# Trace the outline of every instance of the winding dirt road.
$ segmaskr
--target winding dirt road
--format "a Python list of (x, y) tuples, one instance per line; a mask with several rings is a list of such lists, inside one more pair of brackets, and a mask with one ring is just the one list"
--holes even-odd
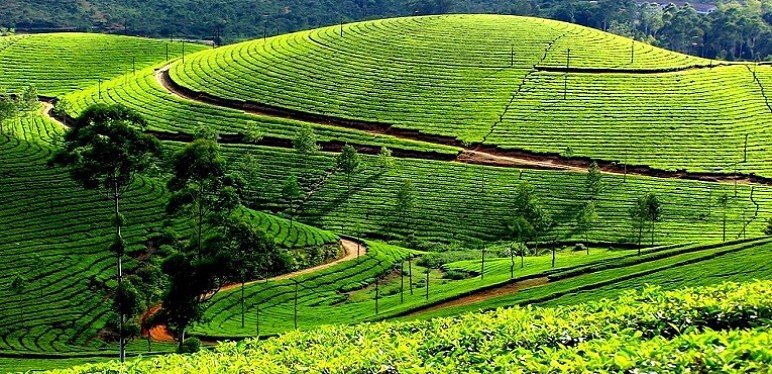
[[(347, 261), (352, 261), (368, 253), (367, 248), (364, 244), (348, 239), (341, 239), (340, 244), (344, 251), (344, 256), (330, 262), (313, 267), (308, 268), (262, 280), (256, 280), (244, 283), (247, 286), (259, 283), (286, 280), (319, 271)], [(144, 336), (149, 333), (152, 340), (156, 342), (174, 342), (176, 341), (173, 335), (165, 324), (154, 325), (148, 332), (143, 332)], [(161, 305), (157, 304), (152, 307), (143, 315), (142, 319), (145, 320), (151, 317), (161, 309)], [(240, 282), (223, 286), (219, 292), (230, 291), (242, 287)]]
[(468, 305), (477, 303), (497, 297), (507, 295), (512, 295), (516, 294), (522, 290), (546, 285), (550, 280), (546, 277), (540, 277), (520, 281), (507, 284), (502, 286), (476, 292), (466, 296), (439, 303), (426, 308), (421, 308), (407, 314), (405, 316), (413, 316), (420, 315), (425, 313), (450, 307)]
[[(518, 150), (501, 149), (496, 146), (480, 144), (466, 145), (452, 137), (440, 136), (425, 134), (418, 131), (395, 128), (390, 124), (334, 117), (304, 112), (247, 101), (234, 101), (191, 90), (176, 83), (169, 74), (170, 63), (154, 72), (158, 83), (171, 94), (181, 99), (211, 106), (240, 110), (248, 114), (292, 119), (319, 124), (354, 129), (378, 135), (386, 134), (402, 139), (460, 148), (461, 150), (454, 159), (449, 161), (469, 164), (542, 170), (561, 170), (573, 172), (586, 172), (593, 160), (585, 157), (563, 157), (557, 154), (549, 154)], [(754, 183), (772, 185), (772, 178), (751, 175), (726, 173), (703, 173), (680, 170), (675, 171), (655, 169), (647, 166), (625, 165), (620, 163), (596, 160), (602, 173), (616, 175), (634, 175), (652, 177), (695, 180), (720, 183)], [(425, 154), (405, 152), (405, 157), (420, 158), (430, 158)]]

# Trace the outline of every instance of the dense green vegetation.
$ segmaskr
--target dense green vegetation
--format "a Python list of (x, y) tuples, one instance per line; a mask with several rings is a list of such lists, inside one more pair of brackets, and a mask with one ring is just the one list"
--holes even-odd
[(0, 26), (18, 27), (22, 30), (47, 30), (63, 28), (125, 32), (142, 35), (167, 37), (178, 36), (212, 39), (221, 42), (278, 34), (339, 23), (341, 20), (352, 21), (398, 16), (452, 13), (493, 13), (537, 16), (580, 24), (626, 36), (631, 36), (665, 48), (707, 57), (751, 60), (768, 57), (772, 52), (769, 41), (772, 6), (767, 0), (737, 1), (702, 0), (672, 2), (683, 6), (668, 5), (670, 1), (610, 0), (589, 1), (583, 0), (506, 0), (493, 2), (480, 0), (385, 0), (373, 2), (322, 2), (299, 0), (278, 0), (256, 3), (173, 0), (134, 2), (107, 0), (91, 0), (85, 3), (72, 0), (60, 1), (54, 4), (37, 0), (9, 0), (0, 6)]
[[(97, 84), (99, 80), (108, 80), (119, 75), (167, 60), (172, 59), (182, 55), (182, 43), (132, 37), (95, 34), (60, 33), (56, 34), (24, 35), (20, 36), (0, 37), (0, 86), (13, 90), (29, 85), (35, 85), (41, 95), (56, 96), (78, 89)], [(184, 46), (187, 54), (202, 50), (205, 46), (188, 43)]]
[[(585, 188), (587, 173), (499, 168), (435, 161), (395, 158), (393, 167), (387, 169), (380, 166), (378, 156), (361, 155), (363, 170), (352, 178), (352, 192), (347, 192), (345, 175), (327, 172), (334, 163), (334, 155), (323, 153), (307, 158), (291, 150), (268, 147), (247, 147), (225, 146), (225, 154), (235, 158), (248, 151), (271, 168), (261, 168), (254, 176), (253, 183), (263, 186), (264, 207), (274, 210), (288, 209), (281, 199), (281, 182), (289, 175), (298, 175), (307, 198), (299, 217), (305, 222), (327, 229), (352, 234), (359, 232), (369, 235), (401, 238), (413, 233), (424, 242), (472, 244), (506, 239), (508, 234), (506, 225), (513, 217), (512, 209), (518, 185), (529, 182), (549, 213), (560, 223), (546, 241), (557, 240), (561, 242), (583, 240), (584, 236), (575, 233), (576, 224), (574, 217), (583, 202), (590, 198)], [(590, 242), (618, 242), (637, 243), (637, 234), (628, 211), (637, 198), (654, 190), (665, 203), (659, 228), (655, 233), (655, 243), (672, 243), (722, 241), (723, 210), (716, 200), (725, 193), (730, 201), (727, 205), (727, 239), (761, 236), (764, 218), (770, 216), (769, 188), (758, 185), (719, 183), (603, 174), (603, 188), (596, 202), (599, 221), (587, 234)], [(398, 194), (401, 185), (408, 180), (415, 186), (414, 204), (405, 215), (399, 213)], [(650, 243), (649, 229), (644, 229), (644, 243)]]
[[(355, 372), (372, 373), (388, 370), (398, 372), (417, 370), (434, 373), (493, 371), (540, 372), (558, 369), (563, 372), (650, 370), (655, 371), (666, 367), (674, 371), (719, 372), (765, 372), (770, 368), (768, 323), (771, 311), (770, 281), (741, 285), (729, 283), (709, 287), (669, 291), (652, 288), (627, 293), (619, 298), (565, 307), (500, 309), (493, 313), (474, 314), (409, 323), (383, 323), (353, 327), (331, 326), (308, 332), (293, 332), (271, 340), (221, 344), (218, 348), (191, 356), (175, 355), (129, 363), (120, 370), (130, 373), (176, 372), (203, 370), (230, 372), (288, 373), (299, 370), (345, 373)], [(119, 369), (115, 363), (72, 368), (64, 373), (93, 373)]]
[[(730, 279), (741, 281), (772, 278), (768, 263), (763, 262), (772, 255), (772, 246), (767, 239), (745, 243), (739, 243), (722, 246), (688, 246), (649, 253), (641, 257), (633, 256), (594, 263), (587, 266), (552, 273), (548, 275), (549, 283), (513, 294), (499, 296), (478, 302), (432, 310), (406, 317), (408, 319), (442, 316), (451, 316), (470, 311), (489, 310), (514, 305), (528, 305), (532, 304), (553, 306), (573, 304), (586, 301), (599, 300), (605, 297), (615, 297), (626, 290), (648, 284), (660, 286), (666, 289), (674, 289), (695, 285), (711, 285), (723, 279)], [(469, 263), (461, 263), (460, 267), (469, 267)], [(451, 263), (448, 267), (459, 267)]]
[[(106, 287), (113, 282), (114, 260), (108, 249), (111, 242), (111, 224), (107, 218), (111, 204), (97, 193), (83, 190), (70, 180), (64, 170), (45, 167), (52, 151), (51, 138), (62, 131), (58, 125), (34, 111), (12, 122), (0, 139), (0, 168), (4, 177), (2, 185), (2, 205), (0, 209), (0, 250), (3, 254), (0, 269), (9, 276), (0, 279), (0, 305), (4, 312), (0, 317), (0, 353), (52, 353), (93, 352), (110, 347), (95, 337), (107, 318), (108, 307), (102, 300)], [(123, 233), (129, 245), (129, 269), (136, 265), (136, 260), (153, 251), (149, 238), (157, 234), (163, 219), (167, 195), (162, 182), (154, 178), (141, 178), (130, 188), (123, 206), (125, 218), (132, 224)], [(265, 229), (285, 248), (300, 249), (338, 242), (335, 234), (263, 213), (246, 211), (254, 224)], [(11, 286), (18, 275), (24, 279), (21, 285)], [(185, 231), (178, 221), (173, 227)], [(134, 349), (146, 349), (142, 344)]]
[[(766, 145), (770, 139), (764, 127), (771, 110), (766, 97), (766, 79), (772, 70), (769, 66), (726, 66), (707, 68), (717, 62), (680, 55), (587, 28), (552, 21), (504, 16), (461, 15), (393, 19), (344, 25), (342, 37), (338, 26), (247, 42), (200, 53), (172, 66), (170, 76), (180, 85), (224, 99), (242, 100), (320, 115), (378, 122), (398, 128), (421, 131), (409, 136), (420, 140), (436, 134), (463, 142), (570, 157), (584, 157), (665, 170), (717, 173), (752, 173), (768, 176), (772, 173), (765, 161), (771, 156)], [(539, 67), (565, 67), (570, 49), (570, 67), (597, 69), (633, 69), (611, 73), (565, 72), (543, 71)], [(676, 69), (695, 64), (706, 68), (659, 74), (638, 73), (634, 70)]]
[[(20, 103), (0, 125), (0, 274), (0, 354), (0, 371), (48, 368), (103, 359), (115, 353), (116, 259), (122, 234), (127, 244), (124, 270), (133, 288), (145, 270), (158, 272), (157, 289), (129, 312), (126, 321), (152, 330), (162, 340), (153, 353), (172, 351), (175, 338), (183, 350), (196, 350), (197, 340), (264, 337), (306, 329), (263, 342), (228, 344), (197, 356), (173, 356), (129, 363), (129, 372), (164, 371), (186, 360), (187, 371), (237, 353), (241, 359), (213, 364), (208, 370), (236, 370), (261, 363), (284, 343), (289, 349), (258, 370), (281, 372), (301, 368), (348, 372), (407, 371), (426, 361), (438, 372), (508, 367), (530, 371), (551, 366), (569, 371), (656, 367), (666, 361), (683, 368), (767, 369), (768, 283), (673, 292), (647, 290), (636, 296), (625, 291), (653, 283), (665, 289), (772, 278), (772, 220), (772, 186), (716, 174), (740, 172), (771, 176), (766, 123), (772, 109), (765, 96), (772, 83), (772, 67), (718, 62), (680, 54), (572, 24), (534, 18), (487, 15), (454, 15), (389, 19), (316, 29), (208, 50), (188, 43), (182, 60), (182, 43), (95, 34), (20, 35), (0, 38), (0, 83), (23, 98), (0, 92), (3, 102)], [(29, 84), (59, 101), (53, 112), (69, 126), (94, 103), (123, 104), (146, 118), (150, 133), (162, 137), (163, 157), (135, 178), (117, 206), (64, 169), (46, 163), (61, 145), (62, 124), (48, 118), (50, 103), (39, 105)], [(551, 170), (553, 159), (536, 157), (526, 170), (513, 165), (483, 166), (463, 157), (486, 146), (561, 155), (564, 170)], [(239, 103), (242, 99), (307, 113), (254, 114), (184, 98), (168, 91), (163, 69), (168, 66), (175, 84)], [(398, 318), (414, 319), (534, 303), (559, 309), (519, 309), (402, 325), (364, 325), (354, 330), (334, 325)], [(576, 156), (663, 169), (705, 172), (702, 182), (676, 173), (601, 172), (596, 163), (568, 164)], [(367, 249), (360, 257), (289, 275), (283, 273), (328, 261), (359, 241)], [(720, 363), (693, 360), (695, 352), (718, 342), (727, 350)], [(587, 355), (579, 352), (617, 352), (622, 345), (648, 355)], [(336, 354), (309, 341), (340, 341)], [(148, 350), (145, 341), (130, 343), (130, 356)], [(539, 319), (539, 332), (512, 329)], [(124, 126), (97, 119), (84, 126)], [(763, 317), (755, 322), (731, 305)], [(92, 142), (114, 141), (101, 132)], [(566, 328), (568, 343), (553, 336)], [(572, 71), (564, 72), (569, 47)], [(141, 120), (125, 132), (135, 133)]]
[[(89, 105), (96, 103), (120, 103), (136, 110), (146, 117), (152, 130), (192, 134), (199, 125), (203, 124), (223, 134), (243, 134), (256, 131), (261, 136), (287, 140), (291, 140), (302, 121), (266, 116), (251, 115), (235, 110), (202, 104), (172, 95), (156, 80), (154, 68), (148, 68), (133, 74), (126, 74), (101, 84), (102, 94), (99, 93), (100, 86), (92, 86), (63, 96), (69, 104), (68, 111), (71, 116), (75, 117)], [(457, 148), (401, 139), (391, 136), (374, 134), (331, 126), (315, 125), (314, 128), (320, 141), (348, 141), (355, 144), (374, 146), (382, 145), (406, 150), (431, 151), (444, 154), (453, 154), (457, 152)]]

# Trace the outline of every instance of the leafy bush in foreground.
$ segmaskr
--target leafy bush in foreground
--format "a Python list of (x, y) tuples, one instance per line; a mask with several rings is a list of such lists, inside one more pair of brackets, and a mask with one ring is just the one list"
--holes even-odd
[[(551, 308), (514, 308), (418, 322), (365, 324), (352, 327), (330, 326), (307, 332), (293, 332), (274, 339), (221, 344), (213, 350), (189, 356), (173, 355), (128, 363), (123, 370), (128, 373), (212, 372), (257, 373), (321, 372), (326, 373), (431, 373), (510, 372), (631, 372), (654, 369), (658, 372), (758, 372), (772, 369), (772, 334), (767, 330), (772, 316), (772, 281), (757, 281), (749, 284), (728, 283), (716, 286), (665, 292), (652, 286), (639, 292), (631, 291), (614, 300), (605, 300), (575, 306)], [(119, 369), (118, 362), (69, 369), (62, 373), (91, 373)]]

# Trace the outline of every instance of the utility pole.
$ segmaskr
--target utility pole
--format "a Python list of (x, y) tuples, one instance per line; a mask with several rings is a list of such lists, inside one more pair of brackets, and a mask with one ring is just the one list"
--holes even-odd
[(101, 87), (102, 81), (101, 77), (98, 81), (98, 97), (101, 101), (102, 97), (102, 91)]
[(629, 63), (633, 64), (634, 63), (635, 51), (634, 46), (635, 48), (635, 40), (632, 40), (631, 43), (631, 62)]
[(513, 67), (514, 67), (515, 60), (514, 57), (515, 57), (514, 50), (514, 45), (512, 45), (511, 48), (511, 59), (510, 66)]
[(375, 279), (375, 314), (378, 315), (379, 311), (379, 281), (377, 276)]
[(408, 259), (409, 280), (409, 284), (410, 294), (413, 295), (413, 291), (412, 264), (412, 256), (410, 253)]
[(136, 75), (136, 71), (135, 62), (136, 58), (134, 57), (132, 57), (132, 74), (135, 75)]
[(260, 333), (260, 306), (259, 301), (256, 306), (256, 337), (258, 337), (259, 339)]
[(182, 59), (183, 65), (185, 62), (185, 42), (183, 39), (182, 44)]
[(484, 279), (485, 263), (485, 248), (483, 247), (481, 251), (482, 254), (481, 259), (481, 279)]
[(400, 304), (404, 303), (404, 261), (402, 261), (401, 264), (400, 274), (401, 278), (400, 283)]
[(429, 296), (429, 272), (430, 270), (427, 266), (426, 271), (426, 289), (425, 298), (428, 302)]
[(298, 281), (293, 279), (294, 284), (295, 282), (294, 297), (294, 327), (296, 331), (298, 328), (298, 285), (299, 285)]
[(341, 15), (340, 20), (340, 36), (342, 37), (344, 36), (343, 23), (343, 18)]
[(743, 163), (747, 162), (748, 144), (749, 134), (746, 134), (745, 136), (744, 153), (744, 158)]
[(511, 279), (514, 279), (514, 270), (515, 266), (514, 253), (514, 245), (512, 245), (510, 249), (510, 275)]
[(564, 76), (564, 91), (563, 100), (567, 100), (567, 84), (568, 70), (570, 67), (570, 49), (567, 49), (566, 69), (566, 72)]

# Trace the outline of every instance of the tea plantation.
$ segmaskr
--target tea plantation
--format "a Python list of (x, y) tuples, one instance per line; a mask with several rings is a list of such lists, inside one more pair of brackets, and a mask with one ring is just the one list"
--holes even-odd
[[(0, 103), (12, 102), (31, 85), (37, 89), (38, 100), (0, 124), (0, 372), (58, 369), (63, 373), (233, 373), (690, 372), (767, 372), (772, 370), (770, 328), (772, 297), (772, 138), (770, 134), (772, 65), (723, 62), (679, 54), (597, 30), (558, 21), (504, 15), (449, 15), (397, 18), (344, 24), (215, 47), (188, 42), (85, 33), (0, 36)], [(117, 283), (112, 201), (99, 190), (85, 190), (64, 168), (48, 164), (75, 119), (95, 104), (121, 105), (137, 112), (148, 124), (140, 130), (159, 139), (160, 159), (130, 183), (121, 202), (126, 273), (176, 257), (188, 242), (167, 239), (193, 235), (199, 222), (194, 209), (173, 216), (169, 202), (194, 196), (175, 195), (173, 181), (181, 166), (171, 156), (193, 144), (218, 141), (215, 151), (235, 178), (225, 180), (244, 204), (230, 212), (228, 199), (218, 200), (209, 219), (236, 218), (284, 257), (289, 267), (233, 282), (233, 273), (218, 279), (217, 290), (194, 293), (200, 316), (180, 335), (161, 300), (173, 292), (171, 275), (163, 279), (165, 289), (141, 304), (142, 323), (151, 321), (128, 346), (129, 361), (121, 365), (108, 330)], [(204, 342), (199, 354), (174, 354), (177, 338), (187, 347)], [(239, 271), (259, 266), (247, 259), (227, 262)], [(223, 225), (225, 238), (238, 237), (234, 228)], [(204, 242), (227, 247), (215, 237)], [(245, 252), (258, 253), (263, 246), (251, 246)]]

